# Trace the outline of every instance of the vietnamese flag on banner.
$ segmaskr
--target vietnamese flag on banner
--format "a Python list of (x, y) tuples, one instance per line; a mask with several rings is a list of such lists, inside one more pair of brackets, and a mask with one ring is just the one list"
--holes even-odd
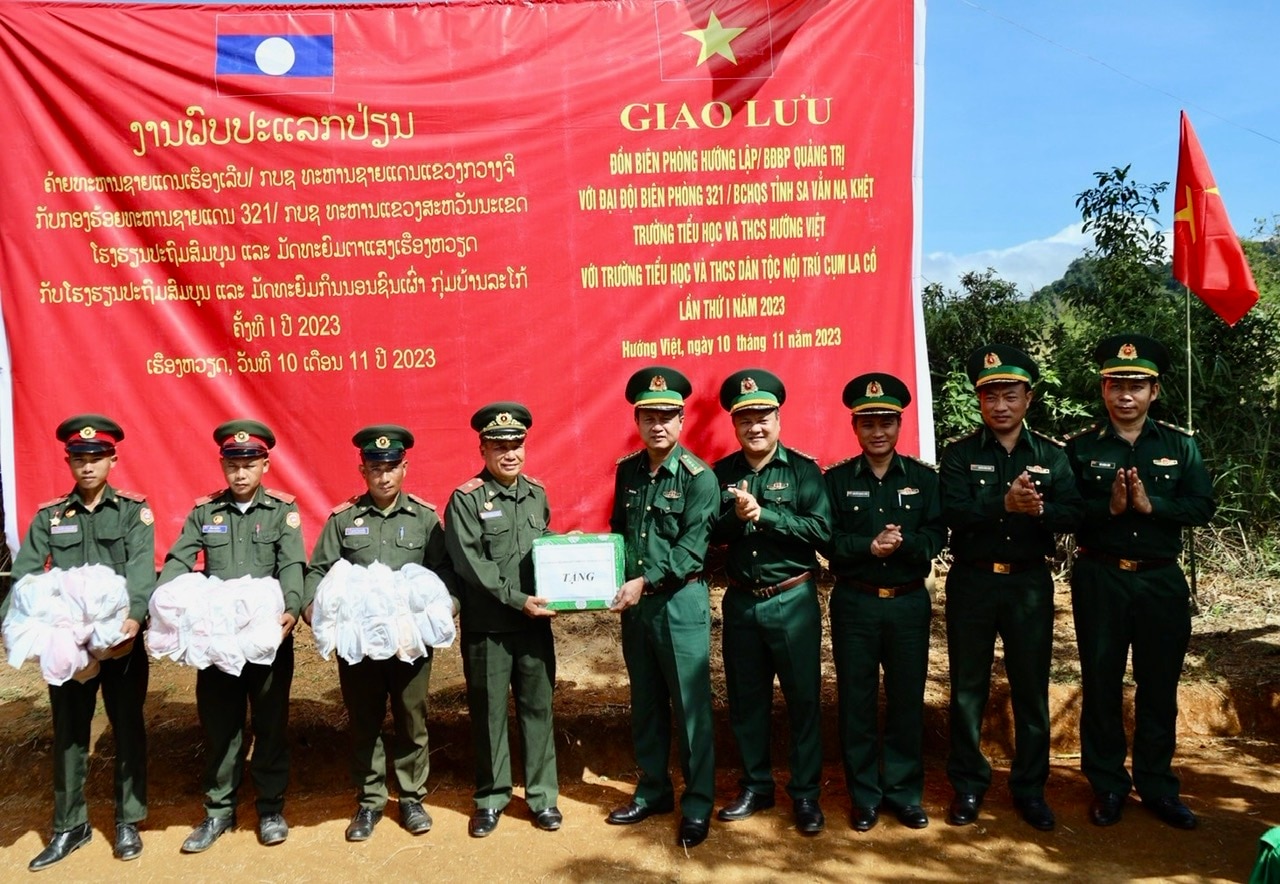
[(1181, 115), (1181, 138), (1175, 197), (1173, 275), (1193, 292), (1224, 321), (1233, 326), (1257, 303), (1259, 296), (1257, 286), (1239, 240), (1234, 231), (1208, 164), (1185, 110)]

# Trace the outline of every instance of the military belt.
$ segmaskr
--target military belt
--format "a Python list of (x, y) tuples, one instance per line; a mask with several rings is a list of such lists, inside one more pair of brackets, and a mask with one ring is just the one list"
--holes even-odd
[(798, 586), (812, 579), (812, 571), (806, 571), (796, 576), (769, 586), (758, 586), (754, 587), (731, 579), (731, 583), (734, 587), (750, 593), (758, 599), (768, 599), (794, 587)]
[(1006, 562), (1001, 562), (981, 560), (965, 561), (961, 563), (980, 571), (1004, 575), (1016, 574), (1044, 567), (1045, 563), (1043, 559)]
[(1078, 546), (1077, 550), (1079, 557), (1101, 562), (1127, 572), (1140, 572), (1169, 566), (1175, 564), (1177, 560), (1173, 558), (1147, 559), (1127, 559)]
[(839, 579), (836, 586), (846, 586), (861, 594), (868, 595), (883, 599), (890, 599), (908, 594), (924, 587), (924, 579), (919, 579), (895, 586), (878, 586), (857, 580), (849, 579)]
[[(646, 585), (642, 590), (642, 596), (664, 595), (676, 591), (667, 589), (666, 584), (669, 582), (665, 580), (659, 585)], [(686, 579), (683, 583), (678, 585), (676, 589), (680, 588), (687, 584), (697, 582), (703, 579), (704, 576), (702, 572), (695, 572)]]

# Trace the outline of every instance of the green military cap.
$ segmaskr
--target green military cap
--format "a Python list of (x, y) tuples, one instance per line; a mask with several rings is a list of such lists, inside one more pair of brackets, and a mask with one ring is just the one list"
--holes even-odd
[(976, 389), (989, 384), (998, 383), (1024, 383), (1032, 386), (1038, 381), (1039, 371), (1035, 361), (1026, 353), (1014, 347), (1001, 344), (987, 344), (972, 351), (967, 360), (966, 368), (968, 377)]
[(636, 371), (628, 381), (625, 392), (626, 400), (638, 408), (645, 408), (667, 410), (683, 409), (685, 397), (692, 394), (692, 385), (682, 373), (669, 367), (654, 366)]
[(844, 388), (842, 396), (843, 404), (855, 415), (900, 414), (911, 401), (911, 395), (906, 384), (891, 374), (875, 372), (860, 375), (849, 381)]
[(356, 432), (352, 439), (353, 444), (360, 450), (362, 460), (370, 461), (397, 462), (405, 458), (406, 450), (414, 446), (414, 437), (408, 429), (397, 425), (384, 424), (368, 426)]
[(117, 443), (124, 438), (124, 431), (116, 422), (100, 414), (82, 414), (67, 418), (57, 428), (55, 432), (58, 441), (63, 442), (68, 453), (113, 453)]
[(474, 414), (470, 421), (471, 428), (478, 432), (482, 439), (522, 439), (526, 437), (528, 429), (532, 427), (532, 417), (528, 408), (518, 402), (504, 401), (487, 404)]
[(213, 439), (219, 446), (221, 456), (225, 458), (251, 458), (264, 456), (277, 443), (274, 434), (266, 425), (258, 421), (249, 419), (236, 419), (220, 424), (213, 432)]
[(1124, 333), (1104, 338), (1094, 350), (1094, 359), (1099, 365), (1101, 375), (1106, 378), (1156, 379), (1170, 367), (1170, 355), (1168, 349), (1160, 342), (1148, 336), (1130, 333)]
[(722, 384), (719, 395), (720, 402), (723, 408), (732, 414), (742, 410), (770, 410), (778, 408), (785, 401), (786, 393), (784, 384), (777, 376), (763, 369), (744, 369), (729, 376)]

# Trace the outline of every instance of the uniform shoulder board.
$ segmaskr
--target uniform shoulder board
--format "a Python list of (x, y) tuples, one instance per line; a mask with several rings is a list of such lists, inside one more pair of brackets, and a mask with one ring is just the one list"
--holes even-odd
[(1035, 436), (1059, 448), (1065, 448), (1065, 443), (1064, 442), (1055, 437), (1037, 430), (1031, 429), (1031, 433)]
[(685, 452), (680, 455), (680, 462), (692, 475), (697, 476), (706, 469), (692, 454)]
[(1095, 422), (1095, 423), (1085, 427), (1073, 433), (1069, 434), (1065, 437), (1066, 441), (1070, 441), (1087, 435), (1101, 428), (1102, 426), (1101, 422)]
[(287, 504), (291, 504), (295, 502), (297, 496), (285, 492), (272, 489), (264, 489), (264, 491), (268, 496), (281, 501)]
[(357, 494), (335, 507), (331, 511), (331, 515), (336, 515), (354, 506), (361, 496)]
[(465, 482), (458, 486), (455, 490), (464, 494), (469, 493), (483, 486), (485, 481), (477, 477), (473, 477)]
[(221, 495), (225, 489), (218, 489), (195, 500), (195, 506), (201, 506), (211, 503)]
[(50, 507), (59, 506), (67, 500), (69, 495), (64, 495), (38, 504), (37, 509), (42, 510)]
[(144, 503), (146, 500), (146, 496), (140, 493), (131, 491), (117, 489), (116, 494), (120, 497), (140, 503)]
[(1163, 421), (1159, 420), (1155, 420), (1155, 423), (1165, 428), (1186, 436), (1194, 436), (1195, 434), (1194, 430)]
[(788, 447), (787, 451), (795, 454), (801, 457), (817, 463), (819, 459), (815, 456), (795, 448)]
[(852, 462), (856, 459), (857, 455), (848, 457), (830, 464), (823, 468), (825, 472)]
[(539, 479), (533, 477), (526, 474), (522, 474), (527, 481), (531, 484), (537, 487), (546, 489), (544, 485)]
[(943, 441), (943, 447), (956, 443), (960, 441), (974, 437), (981, 431), (982, 427), (980, 426), (970, 431), (957, 434), (948, 438)]
[(643, 453), (646, 450), (642, 448), (636, 451), (624, 455), (618, 459), (615, 463), (619, 465), (628, 460), (634, 458)]
[(418, 495), (411, 493), (407, 493), (407, 497), (417, 503), (433, 511), (436, 511), (436, 506)]
[(939, 467), (935, 464), (934, 464), (911, 455), (903, 455), (904, 458), (932, 471), (937, 472)]

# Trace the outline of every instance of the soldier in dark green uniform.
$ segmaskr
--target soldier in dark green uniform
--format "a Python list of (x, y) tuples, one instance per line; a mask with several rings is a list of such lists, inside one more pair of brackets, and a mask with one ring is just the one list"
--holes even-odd
[(262, 488), (263, 475), (270, 469), (269, 452), (277, 440), (268, 426), (253, 420), (232, 420), (213, 430), (227, 487), (198, 499), (166, 559), (159, 581), (160, 585), (194, 569), (199, 555), (203, 554), (205, 575), (226, 580), (243, 577), (273, 578), (279, 581), (287, 609), (281, 618), (282, 640), (271, 665), (247, 663), (238, 677), (211, 666), (197, 672), (196, 705), (205, 736), (205, 818), (182, 844), (183, 853), (201, 853), (235, 824), (236, 795), (244, 773), (246, 705), (251, 716), (253, 735), (252, 777), (257, 788), (258, 837), (265, 846), (285, 842), (289, 830), (282, 813), (289, 772), (287, 732), (289, 695), (294, 667), (293, 627), (300, 615), (306, 559), (294, 495)]
[(484, 470), (455, 490), (446, 508), (446, 544), (459, 586), (463, 662), (476, 756), (475, 808), (467, 829), (474, 838), (492, 833), (513, 792), (508, 734), (508, 693), (514, 694), (525, 769), (526, 799), (537, 827), (551, 832), (561, 827), (552, 710), (556, 660), (550, 618), (556, 615), (535, 592), (532, 555), (532, 540), (549, 533), (550, 510), (543, 484), (523, 473), (526, 435), (533, 422), (529, 410), (517, 402), (496, 402), (477, 410), (470, 426), (479, 433)]
[(974, 822), (991, 779), (991, 767), (980, 748), (980, 728), (989, 693), (995, 638), (1001, 637), (1014, 717), (1016, 747), (1008, 784), (1016, 807), (1028, 823), (1039, 830), (1052, 830), (1056, 820), (1043, 795), (1049, 768), (1048, 680), (1052, 649), (1053, 581), (1045, 558), (1054, 551), (1054, 533), (1074, 531), (1084, 506), (1060, 443), (1023, 425), (1039, 370), (1026, 352), (993, 343), (971, 353), (966, 370), (976, 390), (984, 426), (946, 446), (941, 456), (940, 475), (944, 519), (950, 528), (954, 562), (946, 580), (946, 612), (951, 691), (950, 710), (951, 751), (946, 770), (955, 792), (947, 821), (956, 826)]
[[(1212, 483), (1190, 432), (1152, 420), (1147, 412), (1160, 393), (1159, 377), (1169, 367), (1169, 353), (1161, 343), (1142, 335), (1122, 334), (1102, 340), (1095, 353), (1101, 372), (1107, 419), (1068, 440), (1067, 454), (1085, 501), (1085, 519), (1078, 533), (1078, 557), (1072, 573), (1072, 599), (1082, 673), (1081, 766), (1095, 794), (1089, 818), (1099, 827), (1118, 823), (1126, 795), (1135, 787), (1146, 807), (1165, 823), (1184, 830), (1196, 827), (1196, 817), (1179, 799), (1179, 779), (1171, 770), (1176, 735), (1177, 687), (1191, 631), (1189, 589), (1178, 562), (1183, 527), (1208, 524), (1215, 510)], [(1123, 716), (1123, 682), (1130, 646), (1136, 692), (1132, 780), (1124, 768), (1127, 750)]]
[(780, 444), (780, 406), (786, 401), (785, 385), (776, 375), (762, 369), (747, 369), (728, 376), (718, 393), (722, 407), (730, 413), (741, 450), (718, 461), (713, 468), (721, 493), (720, 512), (712, 533), (712, 543), (726, 544), (729, 586), (723, 599), (723, 656), (731, 725), (744, 764), (738, 797), (716, 814), (721, 821), (738, 821), (775, 804), (770, 745), (774, 678), (778, 679), (787, 706), (791, 740), (789, 793), (798, 830), (808, 835), (822, 831), (825, 821), (819, 802), (822, 761), (820, 717), (821, 667), (821, 617), (815, 575), (817, 568), (816, 550), (831, 538), (831, 509), (819, 467), (810, 457)]
[[(912, 399), (906, 384), (890, 374), (868, 373), (852, 379), (842, 391), (862, 453), (830, 467), (824, 476), (834, 509), (835, 526), (827, 555), (836, 581), (830, 600), (831, 632), (839, 699), (839, 731), (847, 786), (852, 799), (852, 827), (864, 833), (876, 825), (882, 802), (908, 828), (921, 829), (929, 824), (923, 805), (923, 713), (930, 633), (931, 600), (923, 582), (946, 539), (936, 470), (920, 461), (896, 453), (902, 412)], [(880, 669), (884, 671), (885, 716), (883, 751), (878, 751), (877, 721)]]
[[(402, 826), (415, 836), (429, 831), (433, 821), (423, 805), (429, 768), (427, 720), (431, 648), (425, 656), (408, 663), (395, 657), (382, 660), (366, 658), (354, 665), (338, 658), (340, 688), (348, 715), (352, 744), (350, 767), (359, 806), (344, 834), (348, 841), (366, 841), (381, 818), (389, 797), (385, 779), (386, 761), (382, 728), (389, 700), (395, 732), (390, 746), (399, 792), (399, 810)], [(310, 607), (320, 581), (339, 558), (364, 567), (378, 561), (395, 571), (409, 563), (421, 564), (435, 572), (454, 595), (454, 578), (449, 563), (442, 525), (432, 504), (401, 489), (407, 470), (406, 452), (415, 442), (410, 430), (394, 425), (377, 425), (360, 429), (352, 438), (361, 455), (359, 469), (368, 489), (333, 509), (316, 542), (306, 576), (304, 607)]]
[(685, 398), (691, 394), (691, 383), (675, 368), (653, 367), (637, 371), (627, 383), (626, 398), (634, 407), (634, 418), (645, 448), (618, 461), (610, 529), (625, 538), (625, 577), (610, 610), (622, 612), (622, 643), (631, 687), (633, 739), (641, 777), (630, 803), (609, 813), (610, 824), (629, 825), (674, 809), (674, 792), (669, 770), (671, 731), (675, 727), (685, 785), (677, 843), (689, 847), (702, 843), (708, 834), (714, 794), (714, 743), (709, 665), (710, 621), (709, 593), (703, 569), (711, 527), (720, 505), (715, 476), (709, 467), (680, 444)]
[[(116, 832), (113, 853), (117, 859), (132, 860), (143, 851), (136, 825), (146, 818), (146, 737), (143, 711), (150, 663), (138, 634), (147, 616), (148, 603), (155, 584), (154, 519), (143, 495), (112, 488), (107, 479), (117, 461), (116, 446), (125, 436), (119, 425), (103, 415), (89, 414), (70, 417), (56, 429), (56, 438), (63, 443), (74, 486), (73, 491), (39, 506), (12, 566), (13, 582), (49, 567), (67, 569), (93, 564), (106, 565), (125, 578), (130, 607), (123, 631), (129, 638), (118, 646), (110, 659), (101, 660), (99, 673), (83, 682), (74, 679), (48, 689), (54, 728), (53, 763), (54, 799), (53, 840), (28, 866), (33, 872), (52, 866), (92, 839), (84, 794), (93, 718), (99, 686), (116, 745), (114, 783)], [(9, 611), (7, 597), (0, 617)]]

